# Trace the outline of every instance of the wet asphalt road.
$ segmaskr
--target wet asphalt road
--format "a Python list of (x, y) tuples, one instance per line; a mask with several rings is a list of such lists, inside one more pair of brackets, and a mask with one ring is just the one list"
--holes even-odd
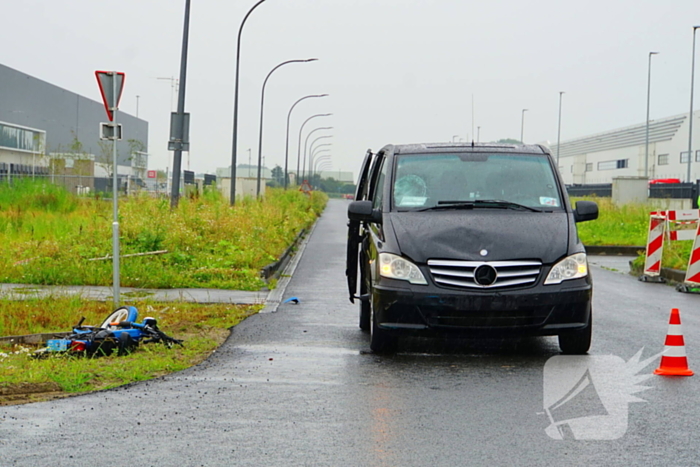
[[(332, 200), (316, 227), (283, 297), (299, 296), (301, 304), (281, 304), (276, 312), (255, 315), (236, 327), (230, 339), (205, 364), (167, 377), (112, 390), (52, 402), (0, 408), (0, 465), (41, 466), (148, 465), (357, 466), (558, 465), (699, 465), (698, 446), (698, 376), (683, 378), (652, 377), (643, 384), (651, 388), (636, 395), (647, 402), (622, 405), (627, 419), (599, 419), (600, 434), (625, 421), (625, 434), (614, 440), (551, 439), (545, 431), (550, 421), (543, 408), (544, 367), (549, 358), (559, 354), (555, 338), (496, 341), (450, 341), (412, 340), (404, 343), (402, 352), (394, 356), (377, 356), (368, 351), (368, 336), (357, 328), (357, 308), (348, 302), (344, 277), (345, 201)], [(588, 359), (620, 357), (626, 361), (644, 347), (642, 359), (662, 351), (671, 307), (680, 307), (690, 367), (700, 371), (700, 296), (681, 294), (666, 285), (644, 284), (621, 272), (595, 266), (594, 343)], [(658, 357), (638, 373), (649, 375), (658, 364)], [(592, 264), (613, 265), (617, 263), (591, 258)]]

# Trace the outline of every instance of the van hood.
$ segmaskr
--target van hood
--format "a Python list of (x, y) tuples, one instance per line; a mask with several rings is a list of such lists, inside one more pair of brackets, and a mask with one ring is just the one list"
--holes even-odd
[[(569, 241), (569, 215), (565, 212), (516, 212), (508, 210), (494, 210), (478, 209), (472, 210), (435, 211), (423, 212), (399, 212), (385, 213), (385, 229), (388, 220), (395, 235), (401, 253), (415, 262), (426, 263), (428, 259), (445, 259), (491, 261), (502, 260), (539, 259), (545, 264), (552, 264), (567, 254)], [(485, 257), (479, 253), (485, 249), (488, 253)]]

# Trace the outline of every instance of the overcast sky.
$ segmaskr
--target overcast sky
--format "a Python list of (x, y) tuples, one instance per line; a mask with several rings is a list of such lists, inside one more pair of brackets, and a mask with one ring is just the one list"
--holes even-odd
[[(333, 130), (316, 132), (312, 137), (333, 134), (315, 144), (330, 142), (333, 169), (356, 171), (367, 148), (378, 149), (385, 144), (470, 140), (480, 126), (480, 141), (520, 137), (522, 108), (525, 112), (524, 141), (556, 143), (559, 92), (564, 90), (561, 141), (645, 121), (648, 52), (658, 51), (652, 62), (651, 119), (689, 112), (692, 38), (692, 25), (700, 25), (699, 0), (589, 0), (582, 2), (555, 0), (508, 1), (422, 0), (267, 0), (252, 13), (244, 28), (241, 49), (238, 163), (248, 163), (248, 149), (257, 158), (261, 85), (269, 70), (285, 60), (319, 57), (319, 62), (286, 65), (274, 72), (266, 87), (263, 153), (267, 167), (284, 164), (286, 116), (292, 104), (303, 95), (329, 93), (328, 98), (304, 100), (292, 113), (289, 168), (296, 168), (297, 136), (302, 121), (316, 113), (333, 113), (332, 117), (311, 119), (305, 130), (332, 125)], [(179, 76), (184, 0), (56, 1), (26, 0), (3, 2), (0, 63), (85, 96), (100, 100), (94, 69), (125, 71), (127, 80), (119, 110), (135, 115), (139, 95), (139, 116), (150, 123), (150, 168), (172, 167), (172, 156), (167, 147), (171, 102), (176, 103), (170, 81), (156, 78)], [(192, 0), (186, 108), (191, 114), (191, 148), (189, 168), (199, 173), (230, 166), (236, 36), (242, 19), (255, 0)]]

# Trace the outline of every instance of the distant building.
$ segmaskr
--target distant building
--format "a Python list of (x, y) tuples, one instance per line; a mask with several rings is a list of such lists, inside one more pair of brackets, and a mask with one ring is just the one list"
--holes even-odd
[[(686, 182), (688, 169), (689, 113), (650, 121), (649, 132), (648, 162), (645, 163), (646, 146), (646, 122), (635, 125), (562, 142), (559, 154), (559, 169), (566, 184), (582, 184), (611, 183), (613, 178), (630, 176), (641, 177), (645, 176), (645, 165), (648, 164), (648, 179), (676, 178)], [(691, 182), (700, 178), (700, 111), (693, 111), (693, 151), (691, 163)], [(557, 158), (557, 145), (551, 146), (553, 157)]]
[[(105, 178), (112, 172), (112, 142), (99, 140), (99, 123), (108, 121), (103, 103), (84, 97), (0, 64), (0, 180), (20, 176), (36, 176), (52, 177), (54, 181), (63, 180), (68, 188), (76, 190), (84, 187), (102, 189), (106, 188)], [(121, 178), (145, 179), (148, 162), (148, 122), (120, 111), (117, 116), (118, 123), (122, 124), (124, 140), (118, 142), (117, 171)], [(95, 81), (95, 96), (100, 94)]]
[(341, 171), (339, 170), (335, 171), (329, 170), (331, 171), (322, 171), (318, 172), (318, 173), (322, 179), (332, 178), (338, 181), (350, 184), (354, 184), (355, 182), (354, 177), (354, 173), (350, 171)]

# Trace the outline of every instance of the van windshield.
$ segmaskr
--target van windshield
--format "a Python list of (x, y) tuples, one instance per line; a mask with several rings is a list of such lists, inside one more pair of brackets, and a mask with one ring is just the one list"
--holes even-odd
[(532, 211), (562, 210), (562, 202), (549, 159), (545, 155), (525, 154), (450, 153), (446, 154), (419, 154), (397, 155), (395, 161), (394, 182), (392, 188), (393, 209), (401, 211), (437, 209), (447, 209), (451, 207), (488, 208), (520, 207)]

